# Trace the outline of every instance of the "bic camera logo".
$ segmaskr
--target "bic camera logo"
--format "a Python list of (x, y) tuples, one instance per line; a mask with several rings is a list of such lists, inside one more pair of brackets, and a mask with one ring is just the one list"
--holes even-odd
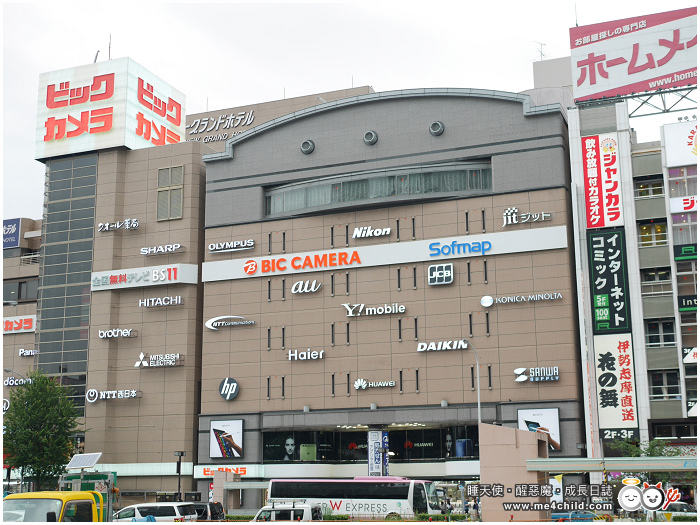
[(650, 485), (644, 481), (643, 486), (643, 491), (639, 486), (640, 480), (636, 478), (626, 478), (622, 481), (625, 486), (620, 491), (618, 495), (618, 502), (623, 509), (630, 512), (638, 510), (642, 507), (646, 510), (650, 511), (665, 510), (669, 504), (680, 499), (680, 495), (677, 489), (671, 487), (664, 492), (661, 482), (654, 485)]

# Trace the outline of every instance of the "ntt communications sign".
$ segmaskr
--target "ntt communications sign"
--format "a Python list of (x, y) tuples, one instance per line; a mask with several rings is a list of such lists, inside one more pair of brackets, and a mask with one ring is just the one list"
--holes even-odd
[(473, 235), (397, 243), (355, 247), (351, 248), (289, 254), (279, 257), (260, 257), (204, 262), (202, 266), (202, 282), (223, 281), (275, 275), (299, 274), (331, 270), (338, 268), (350, 269), (429, 261), (434, 262), (454, 259), (567, 248), (566, 226), (554, 226), (532, 230), (499, 232), (491, 234)]

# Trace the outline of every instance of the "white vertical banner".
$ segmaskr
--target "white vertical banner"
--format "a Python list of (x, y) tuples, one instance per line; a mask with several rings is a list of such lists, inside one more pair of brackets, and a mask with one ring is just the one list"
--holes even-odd
[(619, 146), (617, 133), (609, 133), (581, 138), (586, 209), (587, 229), (617, 226), (624, 226), (622, 211), (622, 193), (619, 156)]
[(382, 431), (368, 431), (368, 476), (382, 476), (382, 455), (381, 451), (382, 445)]
[(634, 362), (632, 340), (631, 334), (595, 335), (594, 340), (596, 375), (596, 383), (600, 436), (603, 441), (628, 440), (639, 439), (639, 424), (636, 397), (636, 385), (634, 371)]

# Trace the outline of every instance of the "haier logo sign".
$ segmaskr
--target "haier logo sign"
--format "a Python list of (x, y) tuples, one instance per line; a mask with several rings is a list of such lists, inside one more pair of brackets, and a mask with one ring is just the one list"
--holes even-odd
[(438, 285), (451, 284), (453, 280), (454, 271), (452, 262), (447, 264), (434, 265), (428, 266), (428, 285)]
[(353, 234), (352, 238), (363, 238), (390, 235), (391, 228), (373, 229), (371, 226), (355, 228)]
[(241, 241), (233, 241), (218, 243), (213, 243), (208, 246), (209, 250), (209, 253), (222, 253), (239, 251), (246, 250), (254, 248), (254, 240), (252, 239)]
[(239, 384), (235, 379), (231, 378), (227, 378), (222, 380), (219, 386), (219, 393), (223, 399), (229, 401), (233, 399), (238, 395), (239, 391)]
[(492, 249), (492, 243), (488, 241), (478, 242), (466, 243), (458, 243), (455, 239), (449, 244), (442, 244), (439, 242), (429, 243), (430, 257), (434, 257), (442, 255), (446, 256), (471, 253), (480, 253), (485, 254)]

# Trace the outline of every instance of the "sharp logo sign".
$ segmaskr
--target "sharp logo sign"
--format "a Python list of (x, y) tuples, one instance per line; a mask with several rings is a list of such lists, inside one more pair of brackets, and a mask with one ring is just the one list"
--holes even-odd
[(173, 244), (169, 245), (165, 245), (149, 247), (142, 247), (139, 254), (148, 256), (165, 254), (172, 253), (184, 252), (185, 250), (183, 246), (179, 244)]
[[(220, 316), (208, 320), (205, 325), (208, 329), (218, 331), (219, 327), (235, 326), (250, 325), (255, 324), (255, 321), (247, 320), (243, 317), (239, 316)], [(230, 321), (226, 321), (226, 319), (231, 319)]]
[(428, 266), (428, 285), (441, 285), (450, 284), (453, 282), (454, 270), (452, 262), (447, 264), (434, 265)]
[(355, 228), (353, 234), (352, 238), (363, 238), (390, 235), (391, 228), (376, 229), (372, 229), (372, 226), (363, 227)]
[(366, 316), (375, 315), (399, 313), (405, 313), (406, 309), (404, 305), (400, 305), (396, 302), (391, 305), (387, 305), (375, 307), (365, 307), (365, 304), (341, 304), (346, 308), (348, 317)]
[(217, 243), (213, 243), (208, 246), (209, 253), (222, 253), (239, 251), (246, 250), (254, 248), (255, 243), (253, 239), (250, 239), (242, 241), (232, 241)]
[(469, 340), (461, 339), (463, 340), (445, 341), (434, 342), (424, 343), (418, 343), (417, 352), (427, 351), (455, 350), (462, 349), (468, 349)]

